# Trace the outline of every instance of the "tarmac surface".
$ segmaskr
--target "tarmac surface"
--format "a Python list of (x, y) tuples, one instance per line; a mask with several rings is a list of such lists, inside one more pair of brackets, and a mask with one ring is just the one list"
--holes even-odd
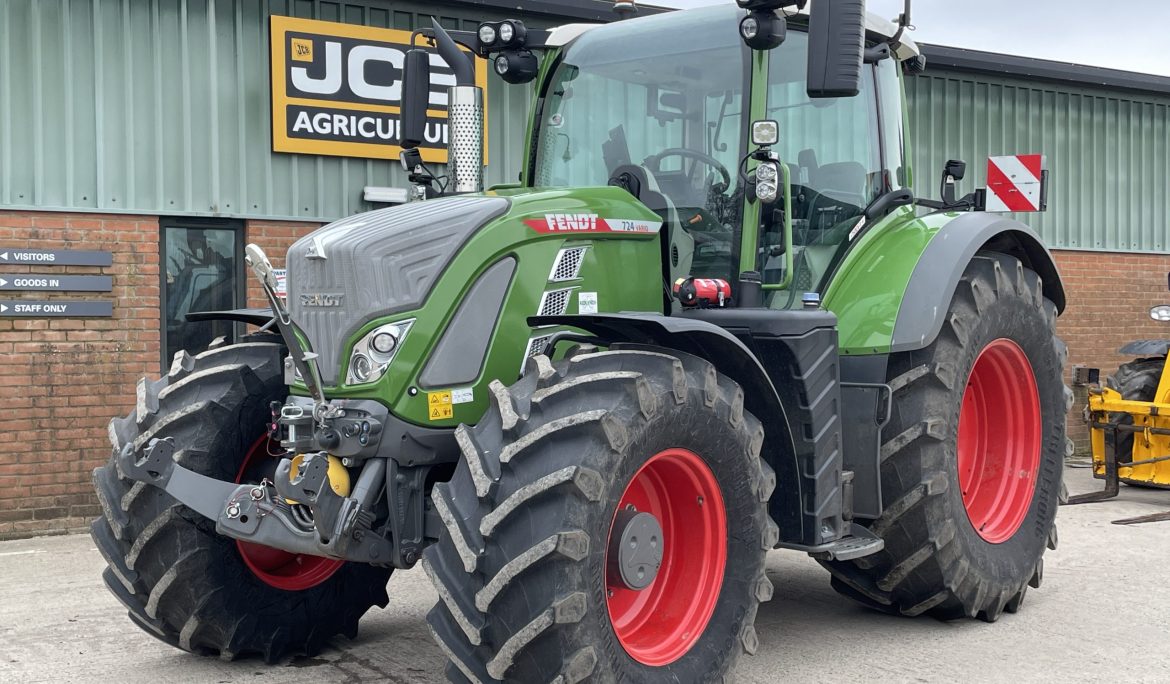
[[(973, 619), (944, 624), (930, 618), (896, 618), (861, 608), (830, 590), (827, 574), (811, 559), (792, 552), (771, 552), (767, 570), (776, 587), (775, 598), (762, 606), (756, 625), (761, 641), (758, 655), (740, 658), (737, 682), (759, 684), (781, 681), (959, 681), (963, 682), (1124, 681), (1170, 682), (1170, 521), (1128, 526), (1111, 525), (1114, 519), (1170, 510), (1170, 492), (1123, 487), (1120, 497), (1110, 502), (1061, 508), (1059, 515), (1060, 549), (1047, 553), (1043, 588), (1030, 591), (1022, 610), (991, 625)], [(365, 682), (442, 682), (444, 659), (427, 632), (424, 615), (437, 598), (420, 568), (393, 574), (388, 609), (369, 612), (357, 641), (340, 638), (320, 656), (271, 667), (256, 659), (231, 662), (185, 654), (157, 641), (133, 625), (99, 578), (105, 564), (86, 534), (0, 542), (0, 583), (8, 588), (0, 605), (0, 682)], [(1065, 477), (1073, 494), (1101, 488), (1085, 469), (1069, 469)]]

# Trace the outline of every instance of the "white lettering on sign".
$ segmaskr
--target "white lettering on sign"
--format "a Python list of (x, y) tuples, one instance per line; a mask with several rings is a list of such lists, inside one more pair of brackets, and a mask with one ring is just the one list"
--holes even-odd
[(37, 304), (16, 304), (14, 308), (17, 313), (36, 313), (41, 311), (43, 305)]
[[(14, 286), (19, 287), (59, 287), (61, 282), (57, 279), (31, 278), (18, 278), (13, 281)], [(4, 284), (1, 279), (0, 284)]]
[(46, 312), (55, 313), (63, 313), (67, 310), (67, 305), (61, 304), (45, 304), (44, 307)]
[(47, 262), (51, 262), (55, 261), (56, 255), (52, 253), (28, 252), (14, 252), (12, 257), (16, 260), (30, 261)]
[[(424, 161), (447, 162), (448, 119), (448, 88), (456, 84), (455, 73), (433, 46), (415, 40), (410, 31), (378, 28), (273, 15), (269, 20), (273, 150), (283, 152), (396, 159), (400, 153), (401, 133), (399, 118), (404, 96), (403, 68), (408, 50), (419, 48), (426, 52), (431, 74), (423, 96), (427, 107), (425, 134), (420, 149)], [(478, 57), (475, 61), (475, 84), (486, 88), (488, 62)]]

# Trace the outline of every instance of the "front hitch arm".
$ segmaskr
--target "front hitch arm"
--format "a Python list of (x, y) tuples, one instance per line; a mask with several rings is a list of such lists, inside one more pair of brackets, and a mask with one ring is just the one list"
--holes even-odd
[[(296, 477), (290, 479), (291, 461), (283, 458), (277, 468), (276, 483), (244, 484), (224, 482), (189, 470), (174, 461), (175, 446), (171, 438), (151, 440), (141, 460), (135, 457), (133, 444), (127, 444), (118, 456), (118, 465), (125, 476), (162, 489), (181, 503), (216, 523), (216, 531), (221, 535), (295, 553), (370, 563), (391, 563), (393, 544), (371, 530), (374, 519), (372, 503), (385, 476), (385, 459), (371, 459), (364, 465), (353, 497), (343, 497), (335, 493), (329, 481), (327, 454), (319, 453), (306, 456)], [(294, 517), (289, 499), (308, 506), (313, 511), (314, 529), (307, 529)]]

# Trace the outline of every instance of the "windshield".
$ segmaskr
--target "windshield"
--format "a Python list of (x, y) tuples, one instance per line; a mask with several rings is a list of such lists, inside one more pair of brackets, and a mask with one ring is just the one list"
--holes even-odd
[(668, 14), (612, 24), (588, 31), (567, 48), (548, 85), (539, 125), (533, 185), (563, 187), (620, 184), (663, 217), (671, 236), (671, 274), (732, 278), (735, 239), (742, 217), (743, 201), (737, 169), (742, 154), (747, 52), (738, 35), (735, 8), (724, 6)]

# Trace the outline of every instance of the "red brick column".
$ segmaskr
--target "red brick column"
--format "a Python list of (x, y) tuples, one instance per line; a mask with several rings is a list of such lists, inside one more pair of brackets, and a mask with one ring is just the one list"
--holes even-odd
[(105, 429), (111, 416), (126, 414), (134, 403), (136, 383), (140, 375), (158, 375), (160, 330), (158, 220), (153, 217), (0, 211), (0, 247), (113, 251), (112, 267), (2, 266), (3, 273), (112, 274), (113, 293), (3, 293), (6, 299), (105, 299), (114, 301), (114, 318), (72, 319), (0, 318), (0, 403), (5, 409), (5, 438), (0, 444), (0, 539), (83, 529), (100, 512), (90, 481), (90, 471), (107, 460), (111, 452)]

